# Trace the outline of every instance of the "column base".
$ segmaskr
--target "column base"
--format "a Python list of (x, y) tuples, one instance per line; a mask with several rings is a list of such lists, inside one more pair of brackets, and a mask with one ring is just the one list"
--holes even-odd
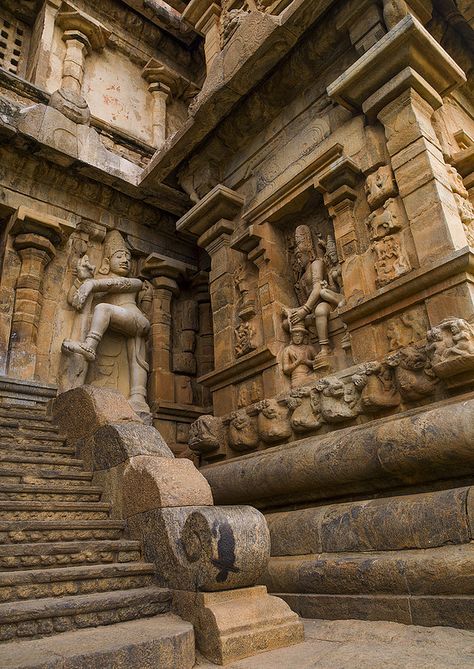
[(302, 642), (304, 638), (303, 624), (299, 618), (282, 599), (269, 595), (265, 586), (254, 587), (218, 592), (201, 592), (173, 591), (173, 610), (184, 619), (189, 621), (194, 625), (197, 645), (202, 654), (211, 661), (221, 665), (260, 653)]
[(50, 100), (50, 106), (59, 111), (67, 118), (78, 124), (88, 124), (90, 120), (90, 111), (86, 101), (82, 96), (77, 94), (73, 91), (65, 89), (59, 89), (53, 93)]

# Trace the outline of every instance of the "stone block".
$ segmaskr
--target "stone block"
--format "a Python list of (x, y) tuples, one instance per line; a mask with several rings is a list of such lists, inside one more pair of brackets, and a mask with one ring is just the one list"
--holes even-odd
[(202, 654), (213, 662), (222, 665), (258, 653), (302, 642), (304, 638), (303, 624), (283, 600), (269, 595), (264, 585), (251, 588), (247, 588), (218, 593), (175, 591), (173, 595), (173, 609), (184, 619), (193, 623), (197, 645)]
[(141, 423), (139, 416), (135, 413), (123, 395), (117, 391), (89, 385), (85, 385), (60, 394), (53, 403), (53, 415), (61, 430), (69, 440), (73, 440), (91, 436), (101, 426), (112, 423), (132, 422)]
[(98, 429), (91, 438), (86, 441), (80, 453), (85, 462), (85, 466), (92, 471), (103, 470), (113, 467), (135, 456), (153, 456), (163, 458), (172, 458), (173, 455), (159, 432), (153, 427), (134, 422), (104, 425)]
[(401, 550), (409, 548), (427, 548), (449, 544), (467, 543), (470, 538), (466, 509), (469, 488), (458, 489), (345, 503), (266, 515), (270, 531), (273, 556), (300, 555), (312, 553), (387, 550)]
[(192, 506), (212, 506), (213, 502), (211, 490), (206, 480), (198, 471), (192, 462), (186, 459), (170, 459), (151, 457), (144, 455), (139, 455), (131, 458), (123, 474), (124, 517), (126, 517), (160, 508)]
[(226, 590), (254, 585), (261, 578), (270, 554), (270, 541), (268, 529), (264, 517), (254, 508), (241, 506), (231, 507), (192, 506), (150, 510), (133, 516), (127, 520), (132, 537), (143, 542), (145, 559), (157, 565), (157, 577), (160, 584), (177, 589), (211, 591)]

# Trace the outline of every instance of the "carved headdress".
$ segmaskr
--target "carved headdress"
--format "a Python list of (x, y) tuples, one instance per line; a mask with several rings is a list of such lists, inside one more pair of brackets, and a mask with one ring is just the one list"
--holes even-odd
[(302, 250), (308, 251), (314, 254), (314, 248), (312, 235), (309, 226), (305, 225), (300, 225), (296, 227), (295, 232), (294, 238), (295, 242), (295, 246)]
[(103, 257), (102, 264), (99, 270), (99, 273), (104, 274), (109, 274), (109, 261), (115, 253), (126, 250), (125, 251), (129, 252), (129, 249), (122, 234), (117, 230), (113, 230), (108, 232), (105, 238), (103, 249)]

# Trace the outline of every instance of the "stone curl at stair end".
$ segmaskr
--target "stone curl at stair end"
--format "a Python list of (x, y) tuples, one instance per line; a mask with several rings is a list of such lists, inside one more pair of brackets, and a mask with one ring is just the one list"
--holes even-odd
[(202, 416), (190, 427), (193, 435), (198, 434), (198, 425), (212, 426), (213, 441), (211, 447), (209, 437), (194, 438), (191, 449), (205, 458), (212, 456), (214, 452), (223, 453), (226, 446), (236, 454), (291, 441), (308, 435), (330, 431), (344, 424), (348, 426), (374, 419), (381, 415), (399, 412), (423, 402), (428, 398), (440, 399), (445, 395), (445, 387), (468, 385), (472, 383), (474, 370), (474, 326), (465, 320), (453, 317), (445, 319), (437, 326), (428, 331), (426, 338), (388, 354), (383, 360), (363, 363), (340, 375), (331, 375), (293, 389), (272, 399), (263, 400), (224, 417)]
[[(55, 416), (70, 445), (83, 453), (94, 474), (94, 481), (102, 484), (116, 517), (125, 518), (132, 538), (142, 541), (145, 558), (155, 564), (160, 585), (174, 590), (174, 609), (195, 625), (198, 647), (205, 656), (219, 664), (303, 640), (303, 628), (299, 619), (282, 600), (268, 595), (265, 587), (252, 587), (262, 578), (270, 557), (270, 536), (264, 516), (254, 508), (246, 506), (216, 507), (207, 481), (190, 460), (174, 458), (156, 429), (143, 424), (119, 392), (83, 385), (60, 395), (54, 405)], [(231, 635), (227, 623), (235, 608), (237, 598), (242, 615), (233, 622)], [(212, 592), (221, 592), (223, 599), (209, 599)], [(249, 611), (253, 622), (250, 627), (247, 621)], [(196, 594), (203, 591), (208, 595), (201, 597)], [(273, 615), (276, 606), (278, 617)]]

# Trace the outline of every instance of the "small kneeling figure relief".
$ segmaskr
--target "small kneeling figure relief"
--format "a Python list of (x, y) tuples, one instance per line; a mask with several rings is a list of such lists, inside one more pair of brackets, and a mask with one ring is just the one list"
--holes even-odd
[(434, 392), (439, 382), (432, 369), (425, 347), (420, 347), (410, 346), (396, 352), (386, 358), (386, 363), (394, 370), (396, 386), (404, 400), (411, 401), (421, 400), (430, 395)]
[[(136, 302), (143, 296), (144, 284), (139, 278), (129, 278), (131, 267), (131, 255), (121, 234), (117, 231), (108, 232), (105, 242), (103, 262), (99, 272), (104, 278), (91, 278), (93, 267), (84, 258), (78, 263), (77, 278), (69, 292), (68, 301), (80, 313), (86, 308), (92, 308), (92, 315), (89, 329), (83, 341), (63, 340), (62, 349), (66, 355), (78, 354), (83, 360), (81, 372), (82, 379), (78, 376), (79, 385), (84, 382), (88, 364), (95, 361), (98, 347), (105, 333), (110, 329), (126, 338), (130, 383), (129, 401), (135, 411), (147, 414), (151, 413), (146, 398), (146, 390), (148, 367), (145, 356), (145, 338), (150, 328), (150, 322)], [(92, 307), (92, 296), (100, 294), (100, 301)]]
[(258, 445), (259, 439), (255, 424), (245, 410), (231, 413), (228, 431), (229, 439), (229, 443), (232, 449), (238, 451), (247, 451), (255, 449)]
[(285, 440), (290, 437), (292, 433), (290, 424), (288, 419), (287, 410), (280, 406), (276, 400), (272, 399), (268, 399), (260, 402), (255, 407), (258, 412), (257, 425), (260, 438), (266, 443), (277, 443)]
[(307, 343), (308, 332), (304, 325), (298, 324), (290, 329), (291, 343), (283, 350), (282, 367), (284, 374), (290, 377), (292, 388), (302, 385), (311, 381), (313, 377), (313, 365), (316, 357), (316, 353), (314, 347)]

